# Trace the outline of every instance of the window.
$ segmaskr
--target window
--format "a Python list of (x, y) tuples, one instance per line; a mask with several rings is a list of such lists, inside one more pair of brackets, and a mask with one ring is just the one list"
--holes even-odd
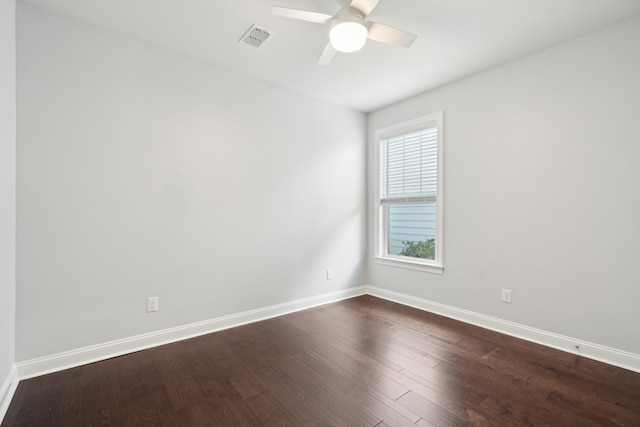
[(442, 256), (442, 112), (376, 131), (377, 154), (379, 163), (378, 172), (379, 184), (378, 188), (377, 243), (376, 261), (385, 264), (439, 273), (443, 271)]

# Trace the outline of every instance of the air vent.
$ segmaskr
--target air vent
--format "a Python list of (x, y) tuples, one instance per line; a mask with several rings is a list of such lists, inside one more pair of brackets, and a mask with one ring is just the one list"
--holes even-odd
[(258, 48), (271, 36), (270, 32), (262, 28), (257, 27), (253, 24), (251, 27), (240, 40), (241, 43), (249, 45)]

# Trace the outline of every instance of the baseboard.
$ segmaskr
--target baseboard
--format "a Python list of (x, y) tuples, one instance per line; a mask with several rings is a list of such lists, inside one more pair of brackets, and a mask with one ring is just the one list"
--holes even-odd
[(5, 379), (0, 387), (0, 424), (1, 424), (7, 411), (13, 397), (15, 393), (18, 383), (17, 367), (14, 364), (7, 377)]
[(366, 294), (366, 288), (362, 286), (343, 290), (235, 314), (127, 338), (34, 359), (23, 361), (17, 363), (17, 376), (21, 380), (86, 364), (161, 345), (170, 343), (230, 328), (275, 317)]
[[(370, 295), (447, 317), (505, 334), (581, 356), (640, 373), (640, 355), (561, 335), (523, 325), (497, 318), (407, 295), (372, 286), (366, 286), (366, 292)], [(576, 345), (580, 347), (576, 351)]]
[[(1, 388), (0, 415), (6, 410), (15, 390), (18, 381), (102, 360), (145, 349), (291, 313), (366, 294), (437, 314), (519, 338), (640, 373), (640, 355), (561, 335), (454, 307), (372, 286), (361, 286), (303, 299), (172, 328), (38, 358), (16, 363), (17, 368), (5, 382)], [(580, 347), (579, 351), (574, 350), (576, 345)]]

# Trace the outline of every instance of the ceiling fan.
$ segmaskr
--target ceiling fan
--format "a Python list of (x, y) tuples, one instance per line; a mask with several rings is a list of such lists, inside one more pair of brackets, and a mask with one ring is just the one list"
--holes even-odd
[(417, 36), (387, 25), (366, 20), (367, 17), (377, 5), (380, 0), (347, 0), (341, 10), (335, 16), (317, 12), (276, 6), (272, 6), (272, 14), (279, 16), (321, 24), (331, 22), (329, 34), (329, 41), (318, 61), (318, 65), (328, 65), (338, 52), (348, 53), (357, 51), (364, 47), (367, 39), (388, 44), (409, 47), (415, 40)]

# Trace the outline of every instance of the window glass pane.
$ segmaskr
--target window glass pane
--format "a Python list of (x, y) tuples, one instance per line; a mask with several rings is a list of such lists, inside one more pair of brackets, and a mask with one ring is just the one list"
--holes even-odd
[(400, 255), (435, 260), (436, 212), (436, 203), (393, 203), (388, 206), (388, 253), (391, 255)]

